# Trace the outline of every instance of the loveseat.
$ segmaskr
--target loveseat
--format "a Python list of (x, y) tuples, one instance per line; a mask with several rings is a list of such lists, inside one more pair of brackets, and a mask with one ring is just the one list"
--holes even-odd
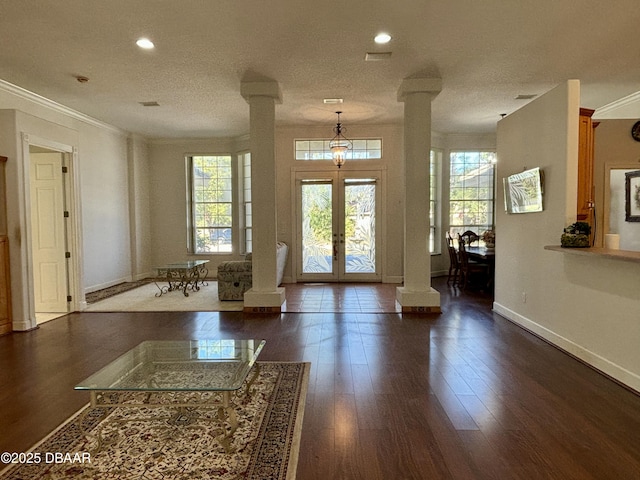
[[(237, 300), (243, 300), (245, 292), (252, 287), (252, 256), (250, 253), (246, 255), (244, 260), (226, 261), (219, 264), (217, 271), (218, 295), (219, 300), (224, 301)], [(277, 286), (282, 283), (288, 252), (288, 244), (279, 241), (276, 245), (277, 277)]]

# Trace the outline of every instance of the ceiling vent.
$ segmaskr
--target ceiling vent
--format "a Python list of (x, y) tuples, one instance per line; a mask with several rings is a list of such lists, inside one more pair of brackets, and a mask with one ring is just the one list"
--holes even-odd
[(156, 101), (147, 101), (145, 102), (139, 102), (142, 106), (147, 107), (156, 107), (161, 105)]
[(368, 52), (365, 56), (365, 61), (378, 61), (387, 60), (391, 58), (392, 52)]
[(517, 100), (529, 100), (534, 98), (537, 97), (537, 94), (521, 94), (514, 98)]

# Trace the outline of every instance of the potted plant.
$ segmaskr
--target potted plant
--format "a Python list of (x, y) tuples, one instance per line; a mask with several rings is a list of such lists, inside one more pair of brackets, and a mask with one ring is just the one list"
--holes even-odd
[(561, 237), (561, 246), (569, 248), (582, 248), (590, 246), (590, 239), (591, 227), (589, 223), (585, 222), (575, 222), (564, 229), (564, 232)]

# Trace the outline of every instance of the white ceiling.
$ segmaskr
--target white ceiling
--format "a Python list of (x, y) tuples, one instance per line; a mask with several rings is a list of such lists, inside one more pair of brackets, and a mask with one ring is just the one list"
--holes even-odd
[[(337, 109), (343, 110), (342, 123), (376, 124), (402, 122), (403, 104), (397, 101), (397, 91), (404, 77), (440, 77), (444, 87), (433, 103), (433, 130), (442, 133), (493, 133), (501, 113), (509, 114), (529, 101), (514, 99), (521, 94), (542, 94), (568, 79), (581, 79), (582, 107), (599, 108), (640, 91), (640, 11), (637, 0), (386, 0), (0, 0), (0, 78), (6, 81), (122, 129), (152, 137), (194, 137), (233, 136), (249, 133), (249, 107), (240, 94), (241, 80), (273, 79), (280, 84), (284, 102), (276, 107), (277, 125), (333, 125)], [(640, 110), (625, 100), (605, 110), (610, 118), (623, 111), (626, 118), (640, 118)], [(366, 52), (393, 52), (388, 61), (364, 62)], [(390, 44), (382, 47), (373, 43), (373, 36), (383, 30), (394, 36)], [(154, 51), (141, 51), (134, 42), (144, 35), (157, 45)], [(326, 97), (345, 98), (340, 108), (322, 103)], [(144, 107), (138, 102), (157, 101), (160, 107)], [(90, 78), (86, 84), (75, 80), (80, 75)]]

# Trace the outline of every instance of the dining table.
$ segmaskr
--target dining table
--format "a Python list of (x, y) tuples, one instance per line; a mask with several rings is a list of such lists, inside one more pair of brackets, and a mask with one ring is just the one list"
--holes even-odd
[(485, 246), (474, 246), (466, 245), (465, 249), (467, 252), (469, 257), (477, 261), (493, 262), (495, 258), (495, 248), (489, 248)]
[(467, 245), (465, 249), (470, 260), (488, 264), (487, 287), (489, 289), (493, 289), (495, 266), (495, 248), (490, 248), (480, 245), (475, 246)]

